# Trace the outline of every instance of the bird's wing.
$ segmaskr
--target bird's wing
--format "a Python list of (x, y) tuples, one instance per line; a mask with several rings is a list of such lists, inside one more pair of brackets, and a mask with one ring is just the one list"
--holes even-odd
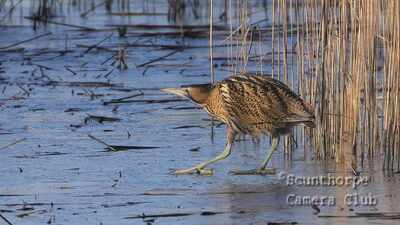
[(285, 84), (278, 80), (269, 77), (263, 76), (259, 76), (258, 75), (259, 79), (263, 79), (266, 83), (269, 83), (276, 88), (276, 90), (281, 97), (286, 105), (288, 113), (292, 114), (293, 118), (291, 119), (295, 119), (297, 118), (301, 120), (307, 119), (314, 118), (314, 111), (312, 107), (312, 106), (307, 103), (299, 96), (295, 93)]
[(221, 86), (221, 91), (226, 107), (227, 108), (231, 118), (237, 119), (240, 124), (255, 124), (264, 123), (268, 121), (275, 121), (282, 120), (285, 116), (287, 112), (287, 108), (276, 89), (269, 85), (265, 85), (261, 80), (253, 79), (249, 76), (233, 76), (223, 82)]
[(221, 92), (231, 117), (236, 118), (242, 123), (255, 124), (273, 122), (271, 123), (284, 122), (294, 123), (298, 122), (309, 121), (313, 116), (305, 105), (302, 99), (293, 92), (283, 83), (268, 77), (262, 76), (255, 76), (240, 75), (236, 76), (232, 76), (221, 83)]

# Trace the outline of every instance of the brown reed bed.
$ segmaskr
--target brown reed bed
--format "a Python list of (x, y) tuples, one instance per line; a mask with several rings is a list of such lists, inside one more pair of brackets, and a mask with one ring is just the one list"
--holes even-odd
[[(399, 105), (400, 89), (399, 83), (400, 41), (399, 33), (400, 27), (400, 4), (397, 0), (379, 1), (317, 1), (310, 0), (304, 1), (305, 7), (297, 8), (297, 26), (302, 22), (306, 27), (298, 27), (297, 46), (296, 44), (299, 92), (309, 101), (315, 105), (316, 113), (317, 127), (313, 133), (314, 152), (317, 158), (330, 159), (334, 158), (338, 162), (351, 162), (354, 168), (358, 165), (362, 166), (366, 158), (375, 156), (379, 158), (384, 154), (384, 168), (399, 171), (400, 167), (399, 122), (400, 109)], [(279, 13), (284, 14), (287, 1), (283, 1), (278, 7)], [(287, 43), (283, 42), (284, 52)], [(283, 16), (283, 20), (288, 20), (287, 16)], [(287, 34), (283, 34), (284, 40)]]
[[(400, 78), (399, 74), (400, 68), (400, 3), (396, 0), (348, 1), (344, 0), (322, 1), (310, 0), (298, 1), (272, 0), (272, 22), (269, 34), (272, 40), (272, 73), (274, 78), (284, 81), (314, 106), (317, 126), (315, 130), (297, 131), (294, 135), (305, 143), (304, 134), (309, 134), (315, 157), (318, 159), (333, 160), (355, 169), (363, 165), (367, 158), (374, 158), (383, 161), (384, 170), (400, 171)], [(253, 37), (252, 28), (248, 18), (248, 1), (242, 1), (236, 5), (239, 17), (239, 27), (231, 27), (230, 38), (237, 41), (236, 58), (234, 72), (245, 72), (249, 57), (261, 58), (262, 54), (251, 52)], [(289, 138), (284, 141), (286, 153), (290, 154), (293, 144)], [(288, 55), (291, 46), (297, 55)], [(293, 47), (288, 42), (290, 38), (296, 40)], [(234, 58), (230, 51), (227, 58)], [(264, 41), (261, 37), (258, 41)]]

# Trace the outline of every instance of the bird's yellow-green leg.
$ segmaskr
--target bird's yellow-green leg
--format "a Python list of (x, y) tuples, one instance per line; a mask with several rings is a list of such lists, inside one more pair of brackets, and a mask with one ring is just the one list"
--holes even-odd
[(209, 169), (205, 169), (206, 166), (210, 164), (224, 159), (228, 157), (231, 153), (232, 147), (234, 142), (234, 138), (236, 134), (233, 130), (228, 127), (227, 132), (227, 143), (223, 152), (217, 156), (213, 159), (203, 162), (193, 167), (186, 169), (177, 170), (173, 172), (174, 175), (191, 174), (209, 175), (213, 175), (213, 170)]
[(236, 175), (258, 175), (275, 174), (275, 169), (273, 168), (268, 168), (266, 167), (271, 159), (274, 152), (277, 148), (279, 143), (279, 137), (274, 137), (273, 136), (270, 150), (266, 158), (263, 160), (261, 165), (258, 169), (246, 170), (235, 171), (231, 171), (231, 174)]
[(177, 170), (172, 173), (176, 175), (187, 174), (192, 174), (196, 173), (202, 175), (211, 175), (213, 174), (213, 170), (209, 169), (205, 169), (206, 166), (210, 164), (224, 159), (228, 157), (231, 153), (232, 145), (231, 143), (227, 143), (225, 148), (224, 151), (213, 159), (203, 162), (193, 167), (187, 169)]

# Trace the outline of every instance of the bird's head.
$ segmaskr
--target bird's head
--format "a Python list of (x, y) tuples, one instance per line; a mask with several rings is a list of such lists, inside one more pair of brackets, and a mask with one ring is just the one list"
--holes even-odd
[(185, 85), (184, 85), (179, 88), (167, 88), (161, 89), (161, 91), (177, 95), (179, 96), (188, 98), (194, 102), (200, 105), (201, 105), (205, 104), (210, 94), (213, 87), (212, 84), (206, 84)]

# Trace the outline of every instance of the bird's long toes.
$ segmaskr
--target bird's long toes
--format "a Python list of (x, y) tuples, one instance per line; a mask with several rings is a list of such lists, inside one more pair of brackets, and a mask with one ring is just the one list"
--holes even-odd
[(209, 176), (213, 175), (213, 170), (211, 169), (207, 169), (195, 167), (192, 167), (192, 168), (176, 170), (171, 173), (173, 175), (185, 175), (196, 174), (200, 175)]
[(253, 169), (249, 170), (233, 170), (229, 172), (229, 174), (234, 175), (255, 175), (257, 170), (258, 169)]
[(259, 168), (261, 169), (257, 169), (257, 174), (262, 175), (275, 175), (276, 173), (276, 169), (274, 168)]
[(181, 169), (175, 170), (170, 173), (173, 175), (180, 175), (191, 174), (195, 174), (196, 172), (196, 170), (191, 168), (189, 169)]
[(215, 172), (211, 169), (198, 169), (196, 172), (198, 175), (209, 176), (213, 175), (214, 173)]
[(258, 168), (260, 169), (243, 170), (238, 170), (230, 171), (230, 174), (233, 175), (271, 175), (276, 174), (276, 170), (273, 168)]

